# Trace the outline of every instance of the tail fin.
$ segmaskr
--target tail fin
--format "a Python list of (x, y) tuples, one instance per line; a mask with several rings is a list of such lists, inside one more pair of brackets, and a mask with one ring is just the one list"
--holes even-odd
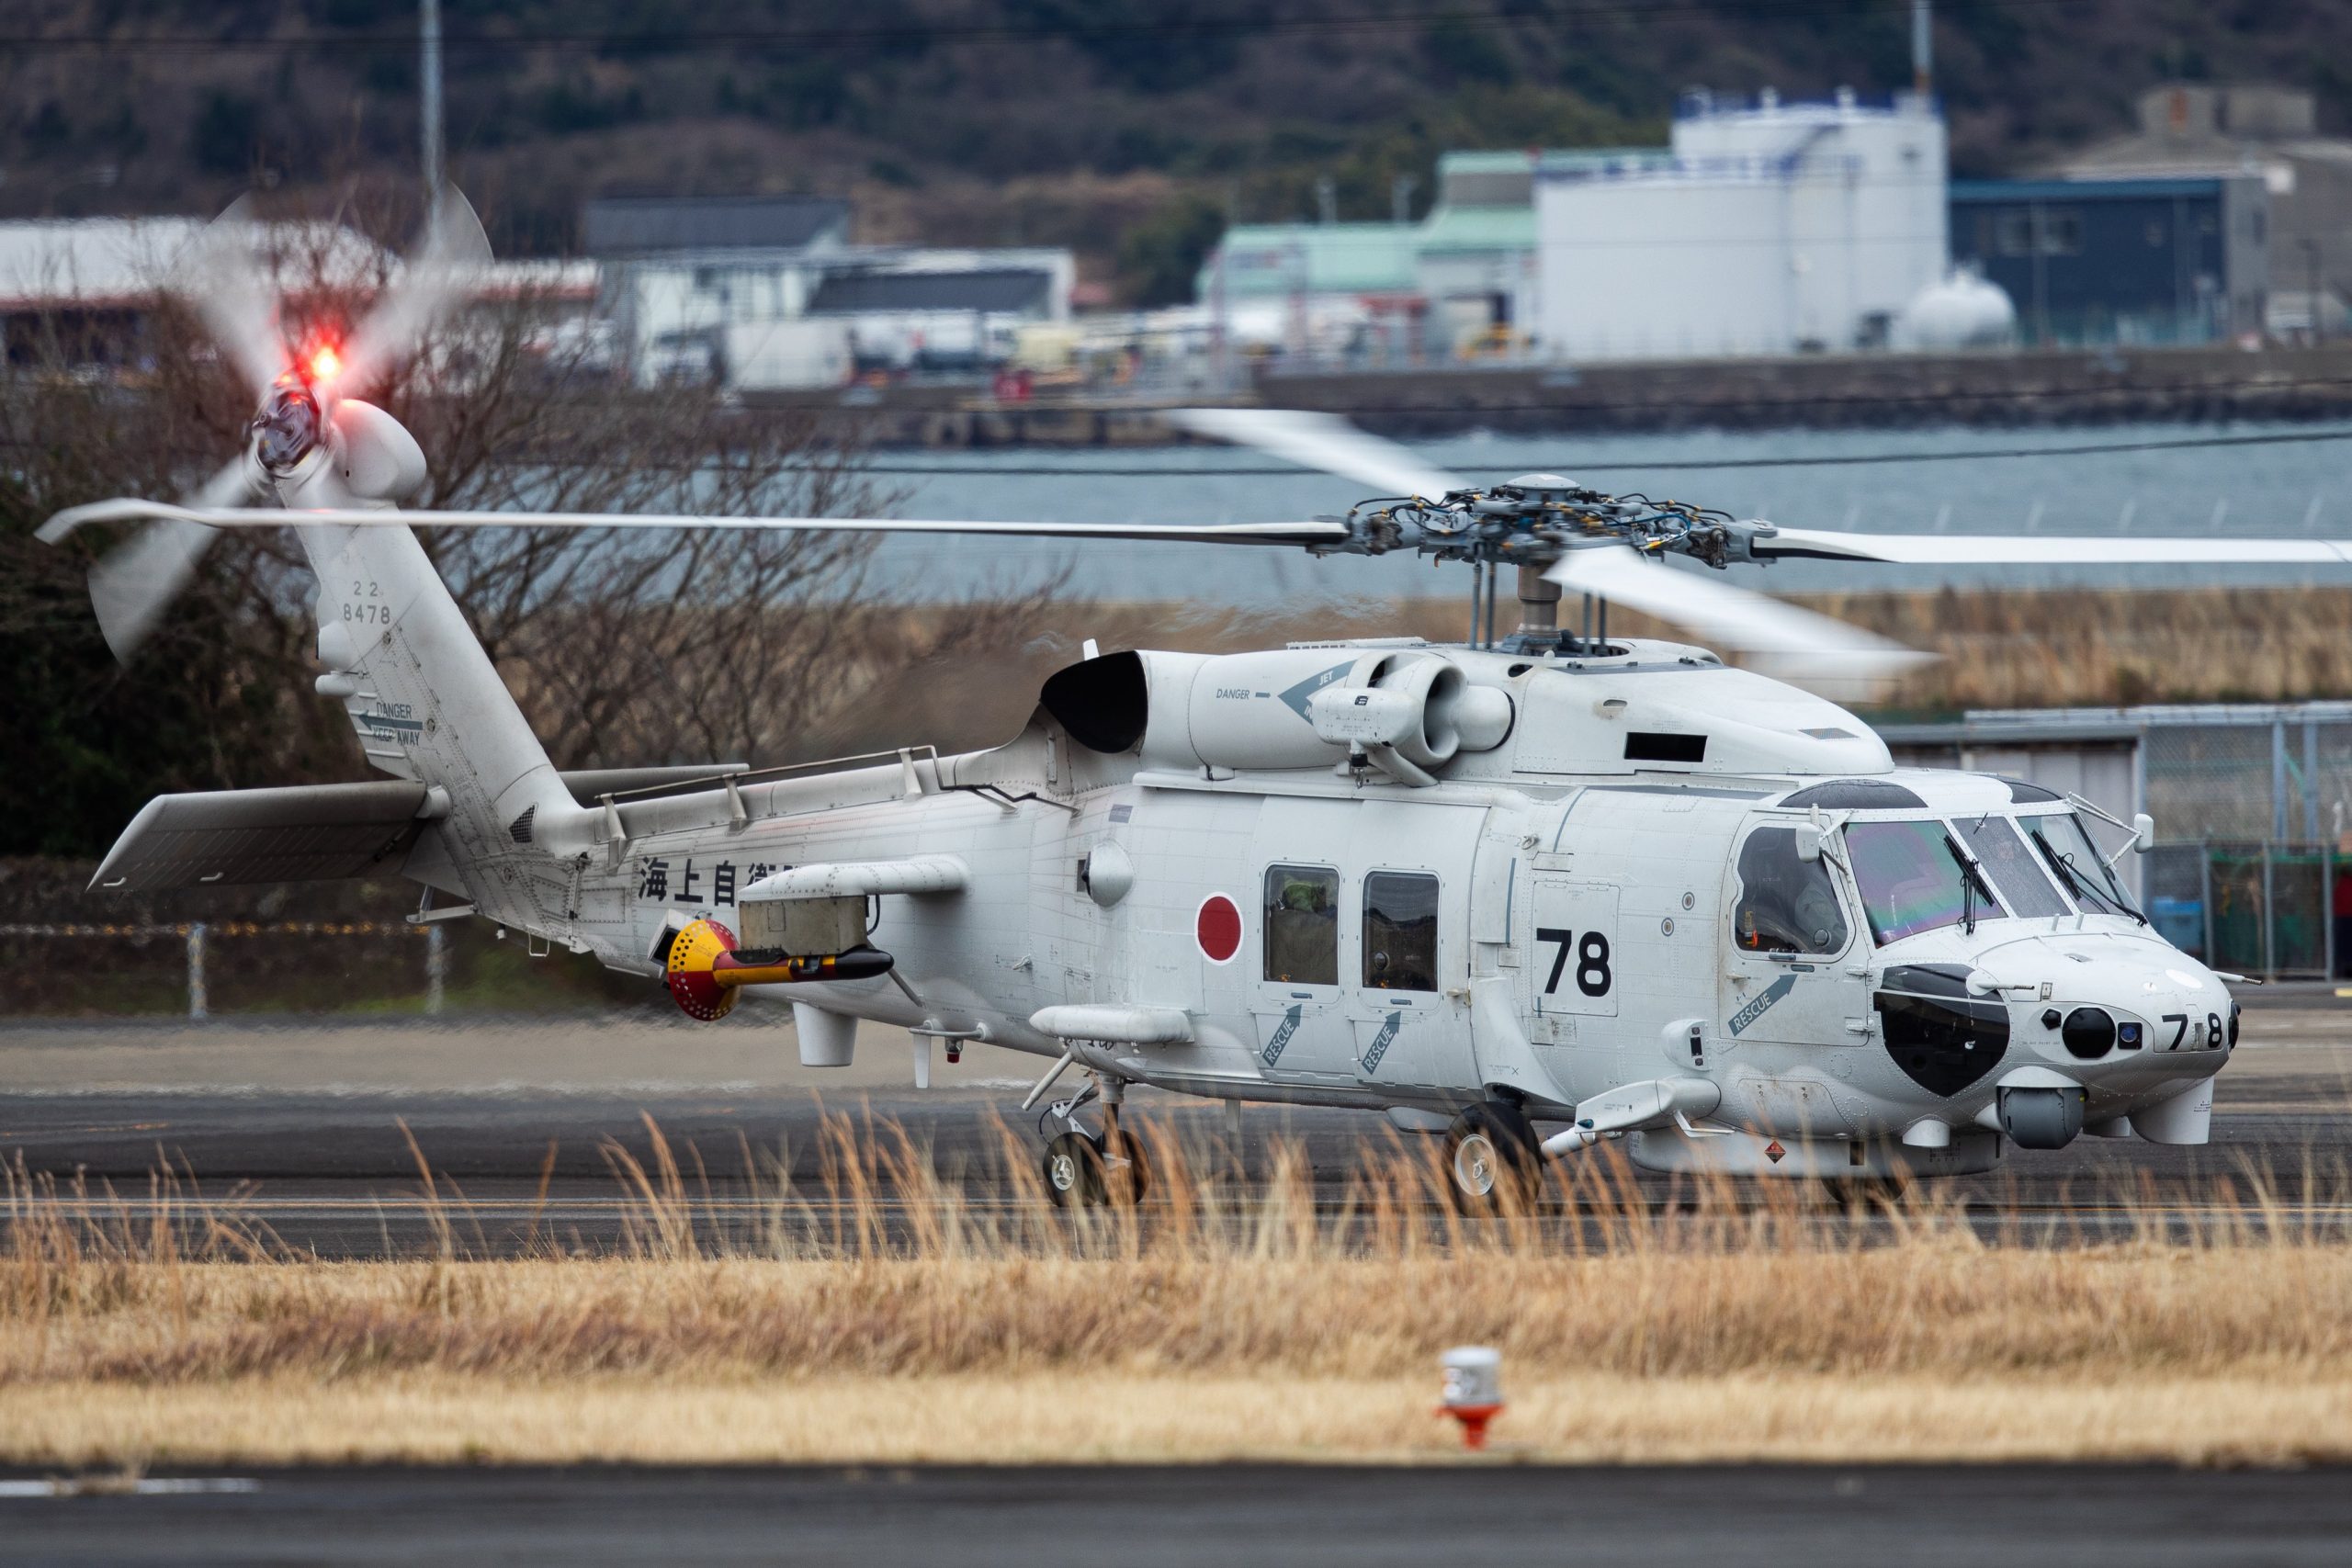
[(318, 581), (319, 654), (332, 672), (319, 682), (322, 693), (341, 697), (373, 766), (447, 792), (449, 850), (461, 860), (478, 862), (508, 854), (568, 854), (588, 847), (589, 815), (579, 807), (412, 531), (406, 528), (311, 525), (299, 530)]

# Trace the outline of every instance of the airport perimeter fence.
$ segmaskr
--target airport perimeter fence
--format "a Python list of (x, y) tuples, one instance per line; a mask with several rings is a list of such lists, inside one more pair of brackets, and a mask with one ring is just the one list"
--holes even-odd
[(51, 939), (65, 942), (112, 939), (137, 942), (173, 942), (184, 950), (187, 1018), (200, 1021), (212, 1016), (208, 971), (215, 944), (244, 939), (290, 937), (383, 939), (422, 937), (423, 1011), (435, 1017), (444, 1011), (448, 978), (448, 943), (443, 924), (413, 925), (400, 921), (259, 921), (229, 919), (164, 924), (123, 922), (0, 923), (0, 940)]
[(2340, 907), (2352, 897), (2352, 857), (2333, 842), (2256, 840), (2158, 845), (2148, 852), (2143, 876), (2146, 911), (2158, 934), (2215, 969), (2277, 979), (2326, 979), (2352, 976), (2352, 914)]

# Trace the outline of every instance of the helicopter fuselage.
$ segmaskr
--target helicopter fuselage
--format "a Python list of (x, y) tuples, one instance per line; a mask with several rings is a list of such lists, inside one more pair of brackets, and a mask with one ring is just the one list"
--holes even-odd
[[(953, 887), (870, 898), (864, 941), (891, 955), (893, 976), (746, 990), (798, 1004), (806, 1041), (828, 1019), (863, 1019), (1076, 1061), (1102, 1075), (1204, 1097), (1357, 1107), (1432, 1132), (1464, 1106), (1505, 1096), (1534, 1121), (1596, 1122), (1645, 1167), (1847, 1177), (1984, 1170), (2009, 1142), (2054, 1148), (2081, 1132), (2202, 1143), (2212, 1077), (2235, 1041), (2234, 1007), (2222, 980), (2141, 920), (2075, 807), (2035, 787), (1976, 773), (1895, 769), (1869, 728), (1839, 707), (1675, 645), (1631, 644), (1584, 659), (1379, 644), (1227, 657), (1162, 656), (1055, 688), (1022, 739), (991, 751), (858, 768), (633, 803), (616, 816), (625, 833), (572, 863), (569, 886), (459, 873), (481, 911), (650, 976), (688, 923), (736, 921), (792, 868), (953, 864)], [(1303, 686), (1365, 690), (1430, 660), (1459, 673), (1423, 690), (1432, 703), (1482, 689), (1509, 698), (1505, 730), (1491, 740), (1465, 719), (1446, 757), (1385, 773), (1367, 748), (1317, 742)], [(1308, 766), (1223, 766), (1202, 753), (1286, 761), (1284, 724)], [(1610, 1122), (1611, 1106), (1656, 1089), (1662, 1111)]]

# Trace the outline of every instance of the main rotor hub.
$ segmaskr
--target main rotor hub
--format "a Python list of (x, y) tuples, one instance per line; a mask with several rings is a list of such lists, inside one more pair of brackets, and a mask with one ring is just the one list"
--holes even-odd
[(1376, 555), (1407, 548), (1439, 558), (1539, 568), (1550, 566), (1571, 550), (1615, 545), (1630, 546), (1646, 554), (1680, 553), (1714, 567), (1756, 558), (1750, 542), (1773, 531), (1770, 525), (1687, 503), (1598, 491), (1557, 474), (1538, 471), (1486, 489), (1454, 491), (1435, 501), (1419, 497), (1362, 502), (1343, 518), (1351, 536), (1342, 545), (1322, 547), (1322, 551)]

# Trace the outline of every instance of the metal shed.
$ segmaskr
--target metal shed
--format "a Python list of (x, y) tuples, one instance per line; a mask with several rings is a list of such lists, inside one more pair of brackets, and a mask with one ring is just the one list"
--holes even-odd
[(2151, 919), (2176, 944), (2223, 968), (2277, 976), (2352, 975), (2352, 702), (2319, 702), (2290, 705), (2212, 705), (2037, 710), (1976, 710), (1951, 722), (1883, 724), (1879, 729), (1900, 762), (1996, 773), (2078, 795), (2125, 819), (2143, 810), (2156, 820), (2156, 849), (2122, 863)]

